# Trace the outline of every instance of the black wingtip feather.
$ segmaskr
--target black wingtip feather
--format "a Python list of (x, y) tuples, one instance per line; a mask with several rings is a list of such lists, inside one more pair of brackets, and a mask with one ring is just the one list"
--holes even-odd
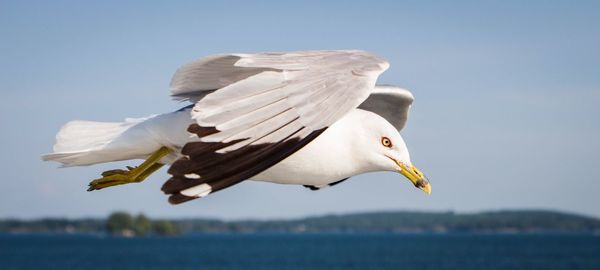
[(179, 204), (192, 200), (199, 198), (201, 197), (194, 197), (186, 196), (180, 193), (176, 193), (169, 196), (168, 200), (170, 204), (176, 205)]
[[(183, 195), (178, 192), (208, 182), (213, 188), (213, 193), (250, 178), (271, 167), (303, 147), (323, 132), (326, 128), (311, 132), (303, 138), (291, 135), (282, 141), (255, 145), (250, 145), (225, 153), (216, 153), (217, 150), (232, 144), (232, 142), (227, 143), (211, 142), (190, 142), (185, 145), (181, 154), (187, 155), (173, 163), (169, 171), (172, 176), (162, 187), (162, 191), (167, 194), (171, 194), (169, 202), (173, 204), (177, 204), (197, 198)], [(202, 127), (196, 124), (189, 125), (188, 131), (195, 133), (200, 137), (219, 131), (212, 127)], [(184, 176), (191, 173), (199, 175), (198, 179), (191, 179)]]

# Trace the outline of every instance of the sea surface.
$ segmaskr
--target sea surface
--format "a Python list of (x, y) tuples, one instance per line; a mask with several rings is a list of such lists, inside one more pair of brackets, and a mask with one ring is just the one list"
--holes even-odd
[(313, 269), (462, 269), (600, 269), (600, 236), (580, 235), (482, 235), (460, 234), (421, 235), (379, 234), (219, 234), (164, 238), (118, 238), (84, 235), (0, 235), (0, 269), (84, 269), (88, 270), (107, 269)]

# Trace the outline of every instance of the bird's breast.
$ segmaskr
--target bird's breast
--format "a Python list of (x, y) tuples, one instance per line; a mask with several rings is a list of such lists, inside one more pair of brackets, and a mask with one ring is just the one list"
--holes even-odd
[(272, 182), (277, 183), (321, 186), (368, 171), (364, 165), (357, 161), (355, 150), (351, 147), (355, 129), (354, 114), (360, 113), (360, 109), (353, 112), (336, 122), (311, 142), (296, 152), (285, 159), (259, 174), (251, 178), (251, 180)]

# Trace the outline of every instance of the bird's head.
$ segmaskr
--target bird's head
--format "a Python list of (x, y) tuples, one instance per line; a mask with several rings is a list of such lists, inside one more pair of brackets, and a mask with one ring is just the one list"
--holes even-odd
[(362, 153), (370, 153), (364, 158), (369, 159), (370, 167), (376, 170), (383, 171), (391, 171), (398, 172), (403, 175), (416, 187), (429, 194), (431, 193), (431, 187), (429, 181), (421, 171), (411, 163), (409, 152), (405, 143), (398, 130), (383, 118), (379, 117), (370, 123), (362, 123), (370, 126), (370, 128), (364, 129), (369, 131), (361, 140), (371, 140), (371, 143), (366, 144), (370, 149)]

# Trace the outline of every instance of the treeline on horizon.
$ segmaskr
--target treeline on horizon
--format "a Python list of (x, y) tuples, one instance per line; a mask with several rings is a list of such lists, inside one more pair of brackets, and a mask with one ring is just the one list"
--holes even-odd
[(0, 220), (0, 232), (9, 233), (101, 233), (116, 236), (122, 236), (126, 237), (155, 235), (158, 236), (170, 236), (179, 235), (181, 232), (176, 224), (170, 220), (162, 219), (153, 220), (141, 213), (135, 216), (123, 211), (119, 211), (111, 214), (105, 219), (73, 219), (47, 218), (28, 221), (12, 219), (4, 220)]
[(11, 219), (0, 220), (0, 232), (7, 233), (90, 233), (123, 236), (144, 236), (148, 235), (167, 236), (198, 233), (249, 233), (272, 232), (317, 233), (374, 232), (419, 233), (594, 233), (600, 233), (600, 220), (580, 215), (550, 211), (508, 211), (486, 212), (471, 214), (459, 214), (451, 212), (380, 212), (340, 215), (331, 215), (298, 219), (257, 221), (255, 220), (225, 221), (214, 219), (161, 219), (153, 220), (142, 214), (134, 216), (124, 212), (115, 212), (105, 219), (60, 219), (56, 218), (32, 220), (27, 221)]

